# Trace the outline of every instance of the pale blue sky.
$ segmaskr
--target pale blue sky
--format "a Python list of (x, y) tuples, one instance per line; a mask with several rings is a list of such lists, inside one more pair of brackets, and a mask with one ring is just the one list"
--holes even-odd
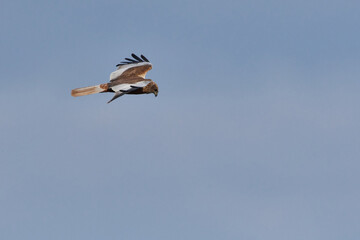
[[(360, 232), (360, 195), (359, 191), (360, 149), (360, 82), (360, 18), (358, 1), (227, 1), (69, 1), (53, 2), (49, 1), (1, 0), (0, 12), (0, 238), (8, 240), (23, 239), (45, 240), (82, 239), (167, 239), (260, 239), (308, 239), (358, 239)], [(107, 82), (116, 64), (133, 52), (144, 55), (154, 64), (147, 76), (159, 84), (159, 95), (125, 96), (107, 105), (112, 94), (100, 94), (77, 98), (70, 97), (70, 89)]]

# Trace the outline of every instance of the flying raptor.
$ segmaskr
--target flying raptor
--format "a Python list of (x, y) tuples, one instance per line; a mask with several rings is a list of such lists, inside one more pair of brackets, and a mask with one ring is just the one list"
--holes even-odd
[(145, 79), (145, 76), (148, 71), (152, 69), (152, 65), (146, 57), (142, 55), (139, 58), (136, 54), (132, 54), (133, 59), (129, 58), (125, 58), (126, 61), (120, 62), (122, 63), (116, 65), (117, 70), (110, 74), (110, 82), (94, 86), (78, 88), (72, 90), (71, 95), (75, 97), (98, 93), (109, 92), (113, 92), (116, 94), (114, 96), (108, 103), (125, 94), (146, 94), (153, 93), (156, 97), (158, 94), (158, 88), (157, 84), (150, 79)]

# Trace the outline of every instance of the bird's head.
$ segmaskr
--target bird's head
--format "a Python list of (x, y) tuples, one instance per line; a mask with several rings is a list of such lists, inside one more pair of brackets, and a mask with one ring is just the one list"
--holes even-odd
[(158, 88), (157, 84), (150, 79), (146, 79), (146, 80), (150, 80), (151, 81), (149, 84), (144, 87), (143, 90), (144, 93), (153, 93), (155, 96), (155, 98), (158, 94)]
[(151, 82), (149, 85), (150, 89), (149, 93), (153, 93), (155, 96), (156, 97), (157, 97), (159, 90), (158, 92), (158, 87), (156, 83), (155, 82)]

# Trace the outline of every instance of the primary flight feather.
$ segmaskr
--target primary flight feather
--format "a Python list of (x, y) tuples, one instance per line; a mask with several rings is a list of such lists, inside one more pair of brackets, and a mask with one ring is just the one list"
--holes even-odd
[(109, 103), (119, 97), (126, 94), (146, 94), (153, 93), (156, 97), (158, 94), (158, 88), (157, 84), (150, 79), (145, 79), (146, 73), (152, 69), (152, 65), (146, 57), (142, 55), (139, 57), (134, 54), (131, 55), (135, 59), (125, 58), (126, 61), (120, 62), (122, 63), (116, 65), (117, 70), (110, 74), (110, 82), (94, 86), (78, 88), (72, 90), (71, 95), (75, 97), (87, 95), (96, 93), (109, 92), (114, 92), (115, 94), (113, 98), (107, 103)]

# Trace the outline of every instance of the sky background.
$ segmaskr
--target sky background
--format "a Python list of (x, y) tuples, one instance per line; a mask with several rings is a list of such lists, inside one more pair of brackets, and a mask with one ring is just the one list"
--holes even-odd
[[(8, 240), (119, 239), (142, 240), (229, 239), (296, 239), (358, 240), (360, 235), (360, 108), (360, 31), (360, 1), (303, 0), (299, 1), (272, 0), (174, 1), (50, 1), (0, 0), (0, 238)], [(126, 96), (106, 105), (112, 94), (100, 94), (77, 98), (70, 97), (70, 89), (107, 82), (116, 64), (133, 52), (144, 55), (154, 64), (147, 76), (159, 84), (159, 95)]]

